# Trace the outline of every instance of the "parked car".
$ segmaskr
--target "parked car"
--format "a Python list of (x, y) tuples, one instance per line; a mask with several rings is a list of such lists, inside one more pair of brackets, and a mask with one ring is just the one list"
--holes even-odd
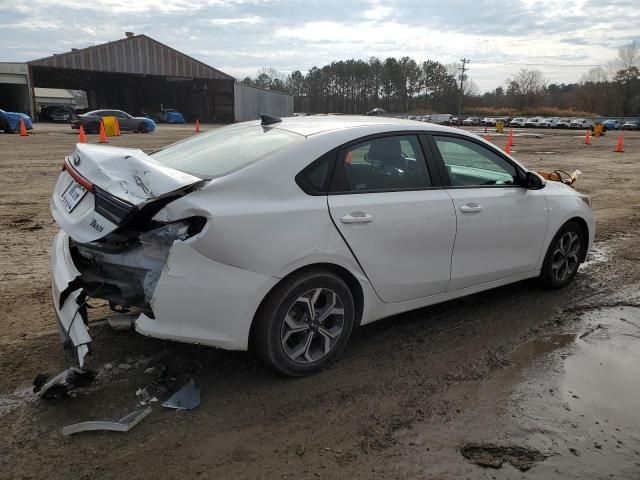
[(553, 128), (557, 125), (558, 119), (554, 118), (544, 118), (538, 122), (538, 127), (543, 128)]
[(603, 122), (603, 127), (604, 125), (605, 130), (619, 130), (621, 126), (621, 122), (617, 120), (612, 119), (608, 119)]
[(623, 124), (621, 128), (623, 130), (636, 130), (640, 129), (640, 124), (638, 121), (632, 120), (633, 121), (628, 121)]
[(389, 118), (355, 116), (274, 118), (263, 116), (263, 120), (225, 126), (147, 154), (138, 149), (78, 144), (66, 160), (52, 196), (51, 211), (61, 229), (54, 241), (52, 256), (53, 303), (64, 339), (82, 367), (91, 341), (84, 306), (88, 297), (108, 300), (114, 308), (140, 307), (135, 330), (149, 336), (236, 350), (254, 349), (263, 361), (284, 374), (298, 376), (316, 372), (341, 355), (354, 328), (382, 318), (528, 278), (538, 278), (545, 287), (562, 288), (571, 282), (594, 241), (595, 223), (589, 198), (560, 182), (547, 181), (480, 137), (458, 129)]
[(102, 109), (88, 112), (81, 115), (73, 115), (71, 122), (71, 127), (78, 130), (81, 124), (86, 133), (99, 133), (100, 125), (103, 117), (115, 116), (117, 120), (121, 131), (130, 131), (144, 133), (148, 133), (154, 131), (156, 127), (155, 123), (152, 119), (145, 117), (134, 117), (123, 111), (117, 110)]
[(386, 113), (386, 111), (384, 109), (377, 107), (367, 112), (367, 115), (372, 116), (385, 115)]
[(529, 117), (531, 118), (526, 118), (524, 125), (524, 127), (530, 128), (534, 128), (537, 127), (540, 119), (537, 117)]
[(482, 120), (478, 117), (468, 117), (462, 122), (464, 126), (476, 126), (480, 125), (480, 120)]
[(2, 130), (6, 133), (19, 133), (20, 129), (20, 122), (21, 118), (24, 121), (25, 129), (29, 130), (33, 129), (33, 126), (31, 117), (25, 114), (16, 112), (8, 112), (0, 109), (0, 130)]
[(569, 128), (572, 119), (568, 118), (561, 118), (556, 123), (555, 128), (565, 128), (563, 129)]
[(516, 117), (512, 119), (509, 124), (510, 127), (523, 127), (525, 126), (526, 118), (522, 117)]
[(428, 121), (432, 123), (444, 125), (450, 125), (452, 122), (453, 115), (449, 114), (433, 114), (429, 116), (429, 120)]
[(594, 126), (594, 122), (591, 120), (582, 118), (579, 118), (572, 120), (569, 126), (569, 128), (576, 129), (590, 129)]
[(155, 113), (155, 119), (156, 123), (163, 123), (184, 124), (185, 120), (183, 114), (175, 109), (169, 108), (164, 108)]
[(481, 121), (481, 125), (484, 126), (495, 126), (496, 122), (496, 121), (494, 118), (490, 117), (484, 117)]
[(65, 106), (61, 106), (52, 111), (50, 115), (51, 122), (70, 122), (72, 117), (75, 113), (72, 107)]

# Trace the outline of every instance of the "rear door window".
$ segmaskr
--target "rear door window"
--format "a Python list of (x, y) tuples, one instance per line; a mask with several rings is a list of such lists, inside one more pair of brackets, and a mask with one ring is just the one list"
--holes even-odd
[(364, 192), (406, 190), (427, 188), (432, 186), (426, 167), (425, 160), (417, 137), (412, 135), (375, 138), (343, 149), (338, 160), (336, 175), (332, 187), (332, 191), (360, 193)]

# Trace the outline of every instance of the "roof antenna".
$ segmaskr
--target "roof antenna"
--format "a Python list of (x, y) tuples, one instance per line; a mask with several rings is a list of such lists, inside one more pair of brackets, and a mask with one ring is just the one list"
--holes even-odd
[(283, 120), (280, 118), (271, 116), (263, 114), (260, 115), (261, 119), (261, 126), (265, 126), (281, 122)]

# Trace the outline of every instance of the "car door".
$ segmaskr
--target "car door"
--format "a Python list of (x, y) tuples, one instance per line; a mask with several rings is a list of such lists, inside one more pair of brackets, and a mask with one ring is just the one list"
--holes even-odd
[(119, 124), (120, 129), (124, 131), (129, 131), (134, 130), (132, 123), (132, 119), (129, 115), (122, 111), (116, 111), (118, 110), (112, 112), (113, 116), (115, 116)]
[(455, 214), (451, 199), (428, 169), (418, 135), (404, 134), (370, 138), (355, 142), (339, 151), (328, 201), (330, 216), (383, 302), (400, 302), (444, 292), (450, 280), (450, 263), (456, 228)]
[(442, 175), (448, 179), (447, 193), (452, 197), (457, 218), (457, 233), (452, 257), (451, 280), (447, 290), (451, 291), (502, 279), (534, 271), (540, 257), (547, 230), (548, 209), (544, 190), (529, 190), (521, 186), (524, 174), (521, 168), (507, 158), (478, 140), (452, 135), (434, 135), (430, 142), (439, 158)]

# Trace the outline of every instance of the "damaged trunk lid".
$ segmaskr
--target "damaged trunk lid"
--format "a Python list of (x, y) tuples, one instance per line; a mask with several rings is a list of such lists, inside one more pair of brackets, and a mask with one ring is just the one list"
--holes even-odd
[(150, 219), (158, 210), (171, 201), (190, 192), (205, 182), (202, 178), (162, 165), (139, 149), (82, 144), (77, 144), (73, 153), (65, 158), (65, 163), (51, 199), (51, 212), (58, 225), (77, 242), (84, 243), (95, 241), (122, 227), (129, 227), (137, 222)]

